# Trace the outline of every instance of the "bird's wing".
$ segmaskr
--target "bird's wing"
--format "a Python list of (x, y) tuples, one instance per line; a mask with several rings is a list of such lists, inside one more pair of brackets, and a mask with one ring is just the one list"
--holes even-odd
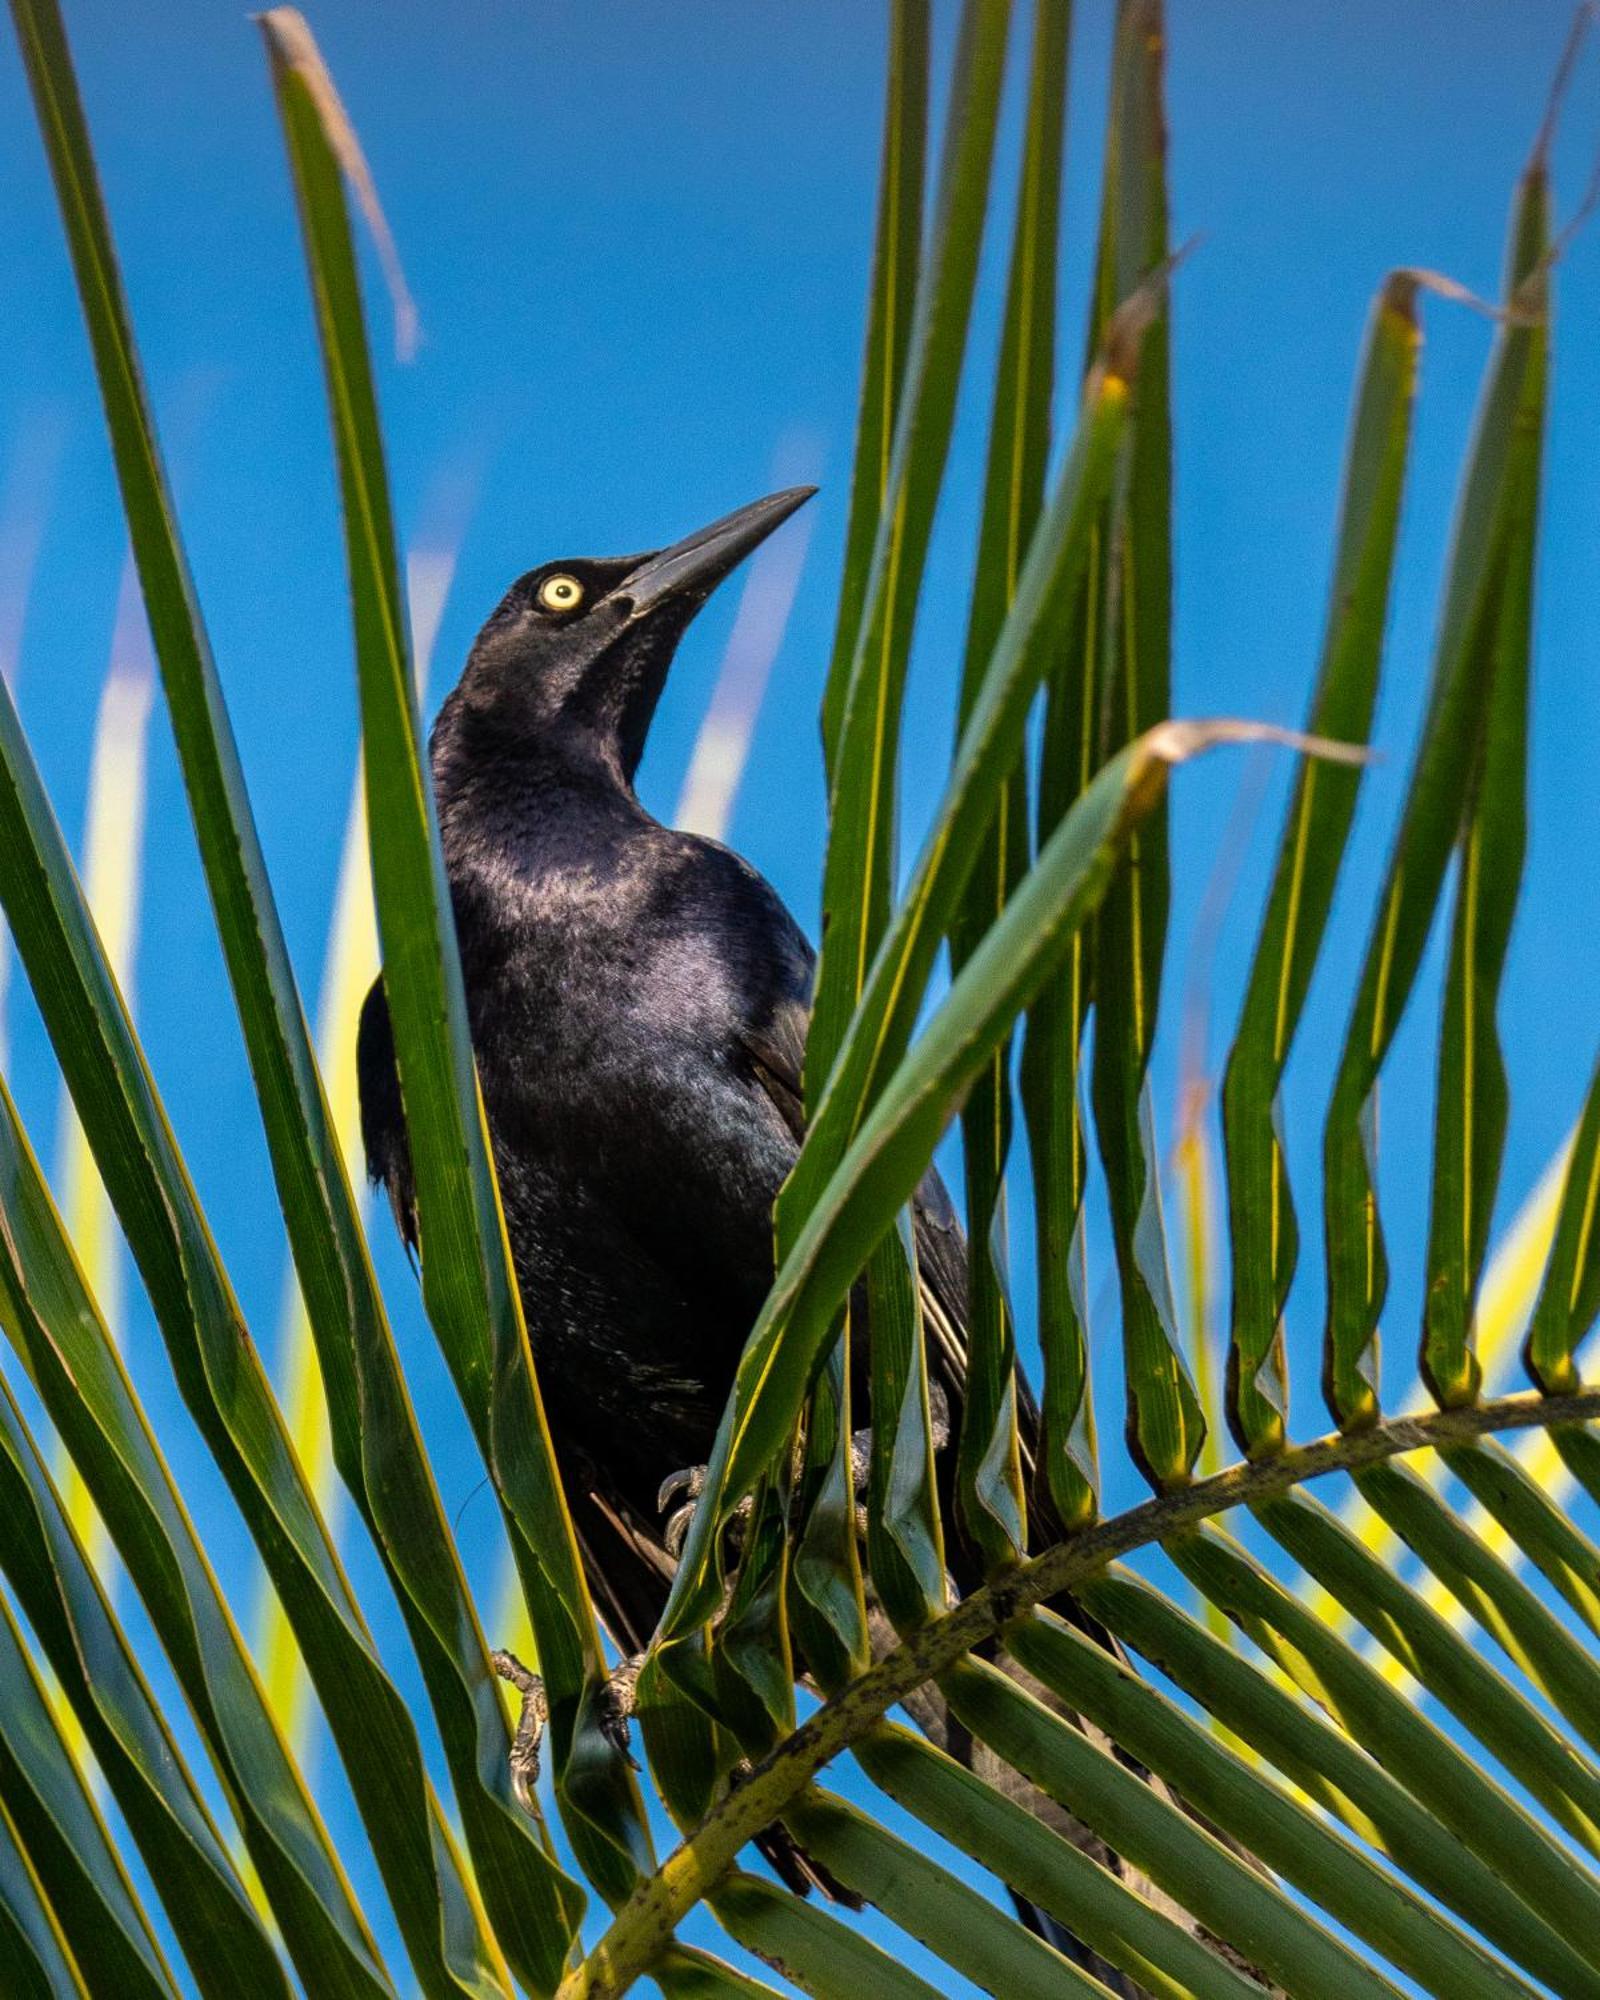
[[(930, 1168), (918, 1189), (914, 1202), (919, 1270), (926, 1304), (929, 1293), (953, 1339), (946, 1352), (940, 1334), (941, 1359), (952, 1374), (952, 1387), (965, 1380), (965, 1330), (968, 1314), (968, 1284), (965, 1240), (948, 1192), (936, 1169)], [(804, 1141), (806, 1125), (803, 1097), (803, 1070), (809, 1010), (804, 1001), (795, 997), (778, 1002), (760, 1023), (741, 1028), (739, 1041), (750, 1073), (777, 1110), (798, 1145)]]

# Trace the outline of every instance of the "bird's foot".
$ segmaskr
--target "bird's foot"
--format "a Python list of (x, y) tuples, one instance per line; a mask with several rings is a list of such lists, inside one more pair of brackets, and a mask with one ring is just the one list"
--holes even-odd
[[(708, 1467), (701, 1465), (677, 1470), (661, 1483), (657, 1500), (658, 1512), (666, 1516), (663, 1534), (664, 1546), (675, 1561), (680, 1557), (700, 1499), (708, 1482)], [(856, 1504), (858, 1533), (866, 1533), (865, 1503), (869, 1489), (872, 1437), (870, 1427), (855, 1431), (851, 1440), (852, 1485)], [(744, 1496), (734, 1513), (733, 1520), (741, 1525), (748, 1520), (754, 1503), (751, 1495)]]
[[(664, 1546), (674, 1561), (679, 1559), (699, 1502), (708, 1482), (708, 1469), (704, 1464), (680, 1470), (670, 1475), (662, 1482), (657, 1499), (658, 1512), (666, 1516), (663, 1537)], [(733, 1519), (741, 1524), (748, 1520), (754, 1503), (747, 1494), (735, 1509)]]
[(609, 1742), (635, 1769), (639, 1768), (630, 1746), (630, 1723), (635, 1711), (638, 1678), (648, 1656), (643, 1653), (622, 1660), (599, 1689), (597, 1708), (599, 1726)]
[(497, 1650), (490, 1658), (496, 1674), (517, 1689), (522, 1696), (522, 1707), (509, 1758), (514, 1795), (524, 1810), (531, 1814), (536, 1811), (535, 1788), (540, 1766), (540, 1743), (549, 1712), (543, 1680), (507, 1650)]

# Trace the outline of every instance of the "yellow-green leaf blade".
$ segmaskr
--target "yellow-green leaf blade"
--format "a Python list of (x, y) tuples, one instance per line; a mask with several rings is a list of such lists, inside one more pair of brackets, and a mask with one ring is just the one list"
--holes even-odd
[(900, 706), (922, 573), (948, 451), (984, 226), (1009, 24), (1010, 0), (965, 0), (954, 60), (932, 236), (920, 273), (911, 342), (897, 408), (888, 485), (880, 517), (836, 739), (823, 889), (824, 934), (805, 1064), (807, 1107), (817, 1106), (888, 918), (892, 898)]
[[(1416, 977), (1451, 853), (1456, 847), (1492, 686), (1483, 625), (1506, 553), (1506, 529), (1521, 500), (1519, 428), (1530, 370), (1543, 344), (1536, 325), (1515, 314), (1499, 326), (1462, 487), (1427, 710), (1389, 869), (1374, 923), (1323, 1133), (1324, 1211), (1329, 1278), (1323, 1378), (1330, 1406), (1341, 1425), (1370, 1423), (1377, 1413), (1376, 1336), (1389, 1273), (1375, 1186), (1375, 1085)], [(1548, 239), (1548, 191), (1543, 159), (1536, 156), (1518, 190), (1513, 216), (1509, 268), (1513, 290), (1529, 273)]]
[(388, 999), (418, 1194), (425, 1302), (504, 1507), (532, 1617), (548, 1696), (559, 1791), (586, 1872), (609, 1894), (623, 1896), (650, 1853), (635, 1789), (620, 1753), (596, 1725), (592, 1701), (604, 1669), (599, 1636), (537, 1386), (490, 1159), (414, 686), (376, 398), (340, 161), (324, 118), (329, 86), (304, 22), (291, 9), (280, 9), (262, 19), (299, 208), (323, 355), (343, 502), (354, 620), (372, 864)]
[(883, 143), (868, 320), (836, 630), (820, 714), (826, 768), (831, 776), (882, 511), (890, 488), (892, 452), (919, 277), (928, 95), (929, 25), (927, 0), (891, 0)]
[[(1054, 372), (1055, 309), (1069, 24), (1066, 0), (1043, 0), (1035, 11), (1024, 141), (1002, 338), (993, 394), (988, 461), (958, 711), (958, 746), (1020, 579), (1026, 551), (1044, 504)], [(1027, 1547), (1026, 1504), (1018, 1433), (1015, 1331), (1007, 1284), (1004, 1189), (1012, 1119), (1008, 1038), (976, 1081), (962, 1112), (969, 1274), (968, 1368), (958, 1449), (958, 1504), (972, 1541), (991, 1564), (1014, 1559)], [(961, 965), (999, 914), (1030, 861), (1026, 761), (1020, 756), (999, 794), (997, 811), (981, 843), (950, 941), (953, 968)]]
[[(1361, 770), (1307, 762), (1297, 774), (1223, 1090), (1233, 1294), (1229, 1379), (1231, 1421), (1243, 1447), (1253, 1454), (1283, 1442), (1288, 1388), (1280, 1324), (1298, 1256), (1298, 1231), (1277, 1120), (1278, 1091), (1317, 959), (1361, 781)], [(1328, 623), (1307, 729), (1343, 741), (1366, 742), (1376, 700), (1389, 589), (1407, 461), (1420, 339), (1413, 279), (1399, 272), (1381, 290), (1370, 320), (1347, 459)]]

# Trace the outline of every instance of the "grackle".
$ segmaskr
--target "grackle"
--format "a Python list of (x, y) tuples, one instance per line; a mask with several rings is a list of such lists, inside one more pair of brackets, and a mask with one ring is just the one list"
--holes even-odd
[[(646, 1648), (666, 1598), (686, 1513), (661, 1521), (667, 1497), (694, 1494), (744, 1342), (774, 1276), (772, 1205), (803, 1137), (801, 1074), (815, 958), (803, 933), (768, 882), (727, 846), (662, 825), (639, 804), (633, 781), (673, 655), (687, 627), (720, 582), (812, 494), (807, 486), (763, 498), (656, 554), (551, 562), (516, 581), (482, 629), (431, 733), (433, 780), (475, 1053), (511, 1246), (549, 1421), (597, 1610), (625, 1657)], [(936, 1435), (943, 1442), (959, 1422), (966, 1304), (966, 1246), (943, 1186), (931, 1171), (915, 1204), (918, 1259), (927, 1315)], [(357, 1054), (369, 1173), (386, 1187), (406, 1245), (419, 1247), (414, 1192), (390, 1023), (380, 977), (363, 1006)], [(1008, 1772), (1008, 1790), (1119, 1870), (1121, 1866), (1088, 1831)], [(1119, 1993), (1138, 1991), (1019, 1898), (1025, 1918)], [(795, 1887), (826, 1877), (775, 1834), (765, 1851)], [(951, 1535), (956, 1584), (971, 1588), (978, 1570)], [(932, 1712), (918, 1719), (960, 1754), (960, 1731)], [(1026, 1451), (1037, 1442), (1033, 1399), (1018, 1383)]]

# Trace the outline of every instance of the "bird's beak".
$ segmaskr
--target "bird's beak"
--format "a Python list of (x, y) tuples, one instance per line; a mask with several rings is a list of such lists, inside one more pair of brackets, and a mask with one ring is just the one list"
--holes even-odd
[(646, 557), (613, 591), (612, 596), (631, 600), (633, 620), (642, 619), (670, 599), (689, 597), (700, 604), (722, 580), (817, 490), (811, 486), (800, 486), (776, 493), (733, 512), (670, 547)]

